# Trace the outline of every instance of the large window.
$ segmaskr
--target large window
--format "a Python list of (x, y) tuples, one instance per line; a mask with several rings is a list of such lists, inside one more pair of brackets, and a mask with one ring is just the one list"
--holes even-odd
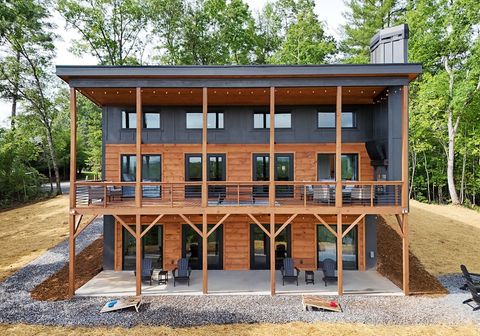
[[(255, 112), (254, 115), (254, 129), (270, 129), (270, 114), (262, 112)], [(291, 117), (291, 113), (276, 113), (274, 117), (275, 119), (275, 128), (292, 128)]]
[[(318, 128), (335, 128), (335, 123), (336, 119), (335, 112), (318, 112)], [(356, 128), (356, 114), (353, 112), (342, 112), (342, 128)]]
[[(143, 128), (150, 129), (160, 129), (160, 112), (145, 112), (143, 115)], [(136, 129), (136, 116), (137, 118), (136, 112), (123, 110), (122, 113), (122, 129)]]
[[(226, 160), (224, 154), (207, 154), (207, 181), (225, 181), (226, 177)], [(186, 181), (194, 182), (198, 182), (202, 181), (202, 156), (199, 154), (186, 154), (186, 173), (185, 171)], [(186, 197), (201, 197), (201, 185), (195, 185), (193, 186), (186, 186)], [(225, 186), (209, 186), (209, 197), (213, 197), (225, 192)]]
[[(142, 155), (142, 182), (161, 182), (161, 155)], [(121, 180), (124, 182), (132, 182), (136, 181), (136, 155), (121, 155)], [(142, 186), (142, 192), (144, 198), (156, 198), (160, 197), (160, 186)], [(135, 186), (125, 186), (121, 188), (123, 197), (135, 197)]]
[[(325, 259), (331, 259), (336, 262), (337, 260), (337, 239), (324, 225), (320, 224), (317, 227), (317, 255), (318, 267), (321, 268)], [(358, 242), (357, 226), (356, 226), (348, 232), (342, 240), (342, 255), (343, 269), (348, 270), (358, 270), (357, 255), (357, 240)], [(345, 231), (348, 227), (348, 225), (343, 225), (341, 230)], [(329, 225), (335, 232), (336, 230), (336, 225)]]
[[(281, 153), (275, 155), (275, 181), (293, 181), (294, 175), (294, 171), (293, 154), (279, 154)], [(253, 154), (253, 176), (255, 181), (269, 181), (269, 154)], [(276, 186), (276, 197), (293, 197), (293, 187), (286, 185)], [(256, 197), (268, 197), (268, 185), (260, 185), (255, 187), (254, 190)]]
[[(142, 259), (152, 259), (152, 265), (154, 268), (161, 269), (163, 268), (163, 225), (154, 225), (142, 238)], [(122, 246), (123, 254), (123, 270), (135, 270), (136, 260), (136, 250), (135, 246), (136, 242), (135, 238), (131, 235), (129, 231), (123, 228), (123, 242)], [(135, 230), (135, 226), (130, 226), (134, 232)], [(148, 227), (146, 226), (142, 226), (142, 231)]]
[[(224, 129), (224, 112), (208, 112), (207, 115), (207, 129)], [(203, 117), (202, 113), (196, 112), (186, 112), (186, 129), (201, 129), (203, 123), (202, 121)]]
[[(335, 154), (319, 154), (317, 164), (317, 176), (319, 181), (335, 181)], [(358, 154), (342, 154), (341, 158), (342, 162), (342, 180), (348, 180), (354, 181), (358, 180)]]

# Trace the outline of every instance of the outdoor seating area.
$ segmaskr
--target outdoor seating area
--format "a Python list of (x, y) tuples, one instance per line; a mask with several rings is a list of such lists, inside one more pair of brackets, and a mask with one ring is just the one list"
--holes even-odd
[[(208, 270), (208, 277), (209, 295), (270, 295), (270, 271), (266, 270), (233, 271), (215, 270)], [(135, 278), (132, 271), (115, 272), (111, 271), (103, 271), (96, 276), (76, 291), (77, 296), (130, 296), (135, 295)], [(343, 271), (344, 293), (380, 295), (403, 295), (401, 289), (375, 271), (360, 272), (356, 271)], [(152, 285), (147, 281), (142, 283), (142, 295), (150, 296), (163, 295), (202, 295), (202, 270), (192, 270), (189, 279), (189, 283), (175, 283), (170, 271), (169, 280), (165, 283), (159, 275), (160, 271), (154, 271)], [(298, 287), (296, 282), (283, 282), (281, 271), (276, 271), (276, 286), (278, 295), (299, 294), (337, 295), (337, 282), (328, 282), (327, 286), (321, 281), (307, 283), (305, 277), (306, 272), (300, 269), (298, 279)], [(324, 274), (321, 270), (313, 271), (315, 279), (321, 280)]]

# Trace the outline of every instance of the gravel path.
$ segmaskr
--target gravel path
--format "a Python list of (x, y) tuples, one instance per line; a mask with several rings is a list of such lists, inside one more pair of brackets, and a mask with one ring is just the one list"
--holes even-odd
[[(49, 276), (59, 270), (66, 263), (68, 252), (68, 242), (62, 242), (10, 277), (0, 284), (0, 323), (24, 323), (54, 325), (120, 326), (131, 327), (139, 324), (146, 325), (190, 326), (210, 324), (271, 322), (278, 323), (297, 321), (353, 322), (375, 324), (454, 324), (480, 323), (480, 312), (475, 312), (461, 303), (469, 295), (457, 289), (462, 280), (456, 276), (440, 278), (441, 282), (451, 290), (451, 294), (441, 297), (414, 296), (410, 297), (394, 296), (346, 296), (337, 298), (344, 309), (343, 313), (303, 312), (300, 296), (199, 296), (175, 296), (145, 297), (140, 313), (127, 311), (100, 314), (99, 310), (108, 298), (76, 298), (70, 301), (48, 302), (33, 301), (30, 297), (29, 291)], [(77, 253), (87, 246), (101, 235), (102, 222), (99, 218), (77, 238)]]

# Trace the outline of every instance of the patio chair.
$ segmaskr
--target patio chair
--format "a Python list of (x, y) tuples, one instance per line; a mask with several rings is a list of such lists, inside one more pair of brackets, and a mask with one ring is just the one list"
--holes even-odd
[(372, 196), (372, 192), (374, 198), (374, 193), (371, 186), (365, 185), (364, 186), (360, 186), (354, 187), (351, 190), (351, 200), (352, 204), (354, 203), (363, 205), (370, 204)]
[(331, 196), (331, 191), (329, 186), (325, 185), (319, 185), (313, 187), (313, 201), (319, 203), (321, 202), (324, 203), (330, 204)]
[(172, 271), (174, 282), (174, 288), (176, 285), (176, 281), (187, 281), (187, 285), (189, 286), (189, 281), (191, 273), (191, 269), (188, 265), (188, 259), (186, 258), (182, 258), (177, 261), (177, 267)]
[(323, 281), (325, 282), (325, 286), (329, 285), (328, 284), (328, 281), (332, 281), (336, 282), (338, 279), (336, 275), (335, 274), (335, 269), (336, 263), (333, 259), (328, 258), (323, 261), (323, 265), (322, 269), (324, 274)]
[(467, 283), (465, 283), (462, 287), (459, 288), (462, 290), (468, 290), (467, 282), (468, 283), (469, 282), (476, 288), (477, 292), (480, 292), (480, 281), (474, 281), (473, 277), (478, 278), (476, 279), (480, 278), (480, 274), (474, 273), (470, 273), (467, 269), (465, 265), (461, 265), (460, 267), (464, 277)]
[(472, 296), (473, 297), (464, 301), (463, 300), (463, 304), (467, 304), (472, 302), (477, 305), (473, 307), (470, 304), (469, 306), (473, 308), (473, 311), (476, 311), (480, 309), (480, 296), (476, 288), (471, 282), (467, 281), (467, 287), (470, 292)]
[(285, 280), (291, 280), (296, 281), (297, 287), (298, 285), (298, 279), (300, 271), (297, 267), (294, 267), (294, 263), (292, 258), (284, 258), (283, 261), (283, 266), (281, 267), (282, 279), (282, 284), (285, 285)]
[[(141, 277), (142, 281), (149, 281), (150, 285), (152, 285), (152, 276), (153, 272), (152, 259), (148, 258), (146, 258), (142, 260), (142, 268)], [(136, 276), (136, 271), (134, 271), (134, 275)]]

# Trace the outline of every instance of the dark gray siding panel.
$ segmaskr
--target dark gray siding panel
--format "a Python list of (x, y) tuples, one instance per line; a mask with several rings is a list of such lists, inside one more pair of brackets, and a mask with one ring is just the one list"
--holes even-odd
[(113, 216), (105, 215), (103, 219), (103, 237), (104, 241), (103, 254), (103, 270), (114, 270), (114, 244), (115, 224)]
[(389, 141), (388, 146), (388, 154), (389, 166), (387, 176), (389, 180), (393, 180), (400, 181), (402, 177), (401, 169), (402, 167), (402, 92), (399, 87), (389, 87), (388, 106), (388, 137)]
[[(367, 270), (375, 268), (377, 263), (377, 222), (378, 218), (374, 215), (367, 215), (365, 222), (365, 244), (366, 266)], [(371, 255), (373, 251), (373, 259)]]
[[(268, 107), (233, 107), (219, 108), (215, 107), (212, 111), (223, 111), (225, 116), (224, 129), (208, 129), (208, 143), (228, 144), (237, 143), (248, 144), (269, 143), (269, 129), (254, 129), (253, 120), (254, 111), (268, 111)], [(323, 143), (335, 141), (335, 129), (318, 129), (317, 111), (335, 111), (335, 106), (278, 107), (277, 112), (292, 112), (292, 129), (276, 129), (276, 143), (309, 143), (314, 142)], [(153, 130), (143, 129), (142, 136), (144, 143), (201, 143), (201, 130), (186, 129), (186, 112), (201, 112), (201, 108), (183, 107), (162, 107), (154, 108), (144, 108), (144, 112), (153, 111), (161, 111), (161, 128)], [(357, 129), (343, 129), (343, 142), (362, 142), (370, 140), (373, 135), (373, 125), (374, 105), (345, 105), (343, 111), (355, 111), (357, 115)], [(121, 129), (121, 115), (122, 107), (108, 107), (105, 120), (106, 134), (106, 144), (135, 144), (135, 129)]]

